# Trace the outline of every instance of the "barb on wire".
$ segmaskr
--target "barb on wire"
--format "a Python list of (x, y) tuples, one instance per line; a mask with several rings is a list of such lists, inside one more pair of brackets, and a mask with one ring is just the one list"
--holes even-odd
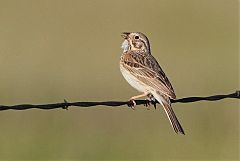
[[(103, 105), (101, 106), (106, 106), (119, 107), (125, 105), (131, 106), (131, 101), (111, 101), (91, 102), (67, 102), (65, 99), (63, 103), (43, 104), (38, 105), (30, 104), (10, 105), (11, 106), (5, 105), (0, 105), (0, 111), (12, 109), (13, 110), (20, 110), (33, 109), (33, 108), (46, 110), (53, 109), (61, 108), (64, 109), (69, 109), (67, 108), (71, 106), (82, 107), (89, 107)], [(172, 100), (170, 101), (173, 103), (187, 103), (199, 101), (215, 101), (227, 98), (231, 98), (240, 99), (240, 92), (239, 90), (235, 92), (230, 94), (222, 95), (216, 95), (204, 97), (188, 97)], [(159, 102), (155, 102), (151, 101), (150, 102), (147, 100), (135, 100), (136, 104), (139, 105), (146, 105), (150, 103), (154, 105)]]

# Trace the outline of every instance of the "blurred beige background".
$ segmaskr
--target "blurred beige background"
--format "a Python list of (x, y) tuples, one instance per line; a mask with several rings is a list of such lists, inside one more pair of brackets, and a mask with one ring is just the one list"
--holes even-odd
[[(91, 0), (87, 1), (73, 0), (0, 0), (0, 104), (5, 105), (28, 103), (36, 104), (62, 102), (64, 98), (70, 101), (82, 101), (125, 100), (138, 93), (123, 78), (119, 70), (119, 58), (122, 52), (120, 48), (122, 41), (120, 33), (124, 31), (140, 31), (146, 34), (150, 40), (153, 54), (159, 62), (170, 79), (175, 89), (178, 98), (190, 96), (205, 96), (217, 94), (226, 94), (239, 89), (238, 16), (238, 9), (239, 5), (237, 0), (132, 0)], [(71, 107), (68, 111), (59, 109), (48, 111), (34, 109), (22, 111), (0, 111), (0, 160), (104, 160), (108, 161), (127, 160), (239, 160), (239, 101), (235, 99), (228, 99), (215, 102), (202, 102), (183, 104), (174, 104), (173, 107), (186, 132), (186, 136), (176, 135), (173, 131), (161, 106), (156, 110), (147, 111), (142, 105), (134, 111), (126, 107), (114, 108), (101, 106), (92, 108), (79, 108)]]

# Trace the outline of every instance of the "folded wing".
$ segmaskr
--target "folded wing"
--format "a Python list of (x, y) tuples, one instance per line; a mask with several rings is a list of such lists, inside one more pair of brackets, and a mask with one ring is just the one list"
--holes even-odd
[(148, 86), (149, 86), (154, 89), (171, 98), (174, 99), (176, 98), (173, 88), (170, 82), (161, 68), (154, 57), (150, 54), (146, 54), (143, 52), (131, 51), (125, 55), (122, 61), (122, 66), (128, 71), (135, 77)]

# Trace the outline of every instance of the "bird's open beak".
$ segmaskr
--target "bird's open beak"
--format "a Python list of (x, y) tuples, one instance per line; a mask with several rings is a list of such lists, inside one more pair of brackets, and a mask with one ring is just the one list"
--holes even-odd
[(124, 32), (120, 35), (125, 39), (127, 39), (129, 34), (131, 33), (128, 32)]

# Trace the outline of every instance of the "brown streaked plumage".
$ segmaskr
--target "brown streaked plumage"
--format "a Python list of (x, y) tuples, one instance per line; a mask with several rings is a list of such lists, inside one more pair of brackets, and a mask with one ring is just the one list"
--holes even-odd
[(184, 131), (179, 122), (171, 106), (170, 99), (175, 99), (176, 97), (172, 85), (154, 57), (151, 55), (150, 46), (148, 39), (145, 35), (139, 32), (125, 32), (121, 34), (124, 40), (123, 45), (122, 43), (123, 53), (120, 59), (120, 69), (124, 77), (128, 82), (132, 86), (143, 94), (137, 96), (131, 97), (130, 101), (131, 99), (134, 103), (134, 99), (145, 96), (153, 95), (163, 107), (173, 128), (176, 133), (181, 132), (179, 133), (184, 134)]

